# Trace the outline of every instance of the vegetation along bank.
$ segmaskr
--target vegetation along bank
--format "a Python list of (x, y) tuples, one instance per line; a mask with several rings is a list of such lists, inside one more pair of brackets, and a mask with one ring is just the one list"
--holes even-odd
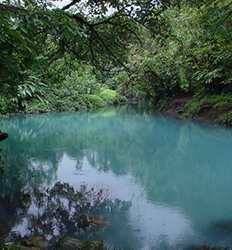
[[(232, 28), (232, 2), (228, 0), (207, 0), (203, 1), (195, 0), (190, 1), (182, 0), (171, 1), (163, 0), (158, 4), (151, 1), (124, 1), (120, 2), (110, 1), (72, 1), (68, 4), (61, 7), (55, 2), (34, 0), (23, 2), (8, 1), (0, 4), (0, 45), (1, 49), (0, 64), (0, 114), (6, 114), (20, 112), (32, 113), (54, 111), (74, 111), (97, 108), (113, 104), (147, 102), (155, 110), (167, 111), (186, 117), (203, 119), (227, 125), (232, 125)], [(84, 12), (85, 7), (89, 9), (89, 14)]]

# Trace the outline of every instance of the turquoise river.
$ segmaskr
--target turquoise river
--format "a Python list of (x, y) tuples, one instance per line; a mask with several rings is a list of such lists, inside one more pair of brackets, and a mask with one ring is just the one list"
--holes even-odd
[[(27, 233), (26, 214), (21, 211), (14, 202), (14, 197), (18, 195), (20, 191), (29, 188), (45, 186), (49, 187), (58, 181), (68, 183), (78, 190), (83, 184), (91, 188), (102, 189), (111, 200), (118, 199), (129, 203), (127, 209), (112, 215), (107, 224), (99, 228), (91, 237), (103, 240), (109, 245), (126, 250), (183, 249), (193, 246), (206, 245), (232, 247), (232, 130), (216, 126), (199, 124), (188, 121), (182, 121), (158, 115), (152, 115), (147, 113), (126, 108), (117, 109), (115, 108), (93, 112), (67, 113), (55, 113), (35, 115), (19, 115), (0, 119), (0, 129), (8, 133), (10, 137), (5, 141), (0, 143), (2, 161), (5, 162), (6, 168), (0, 178), (0, 233), (7, 235), (13, 231), (23, 235)], [(33, 205), (28, 209), (33, 211)]]

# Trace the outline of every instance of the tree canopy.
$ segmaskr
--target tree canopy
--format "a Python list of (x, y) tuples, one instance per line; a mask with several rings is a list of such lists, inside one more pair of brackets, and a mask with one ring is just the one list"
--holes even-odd
[[(75, 102), (75, 111), (82, 107), (90, 107), (104, 102), (98, 98), (102, 87), (114, 90), (121, 95), (138, 100), (145, 99), (156, 103), (163, 99), (186, 93), (192, 96), (216, 95), (220, 94), (227, 95), (231, 92), (231, 31), (232, 2), (228, 0), (219, 1), (179, 0), (128, 0), (124, 1), (106, 0), (97, 1), (89, 0), (75, 0), (66, 2), (33, 0), (19, 1), (1, 1), (0, 8), (0, 44), (1, 48), (0, 67), (0, 77), (1, 91), (0, 106), (3, 113), (17, 109), (24, 110), (27, 104), (34, 100), (38, 101), (39, 110), (56, 110)], [(67, 105), (62, 104), (63, 99), (69, 100)], [(48, 108), (46, 102), (51, 104)]]

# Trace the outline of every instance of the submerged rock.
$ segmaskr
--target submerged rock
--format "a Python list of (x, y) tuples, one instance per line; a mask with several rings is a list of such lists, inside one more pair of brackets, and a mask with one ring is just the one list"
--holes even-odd
[(13, 250), (44, 250), (48, 249), (48, 243), (43, 237), (39, 236), (29, 236), (31, 237), (26, 237), (19, 240), (19, 239), (11, 243), (5, 243), (4, 247), (0, 249)]
[(0, 131), (0, 141), (2, 141), (8, 138), (8, 134), (6, 133), (4, 133)]
[(232, 236), (232, 221), (230, 220), (221, 220), (223, 221), (218, 221), (215, 223), (211, 225), (210, 230), (213, 231), (224, 233), (231, 234)]
[(43, 237), (39, 236), (29, 236), (31, 237), (27, 237), (22, 240), (22, 245), (26, 247), (29, 247), (39, 249), (47, 249), (48, 247), (48, 243)]
[(64, 237), (59, 240), (56, 244), (49, 245), (48, 242), (41, 237), (39, 236), (31, 236), (29, 237), (23, 238), (21, 241), (12, 243), (7, 243), (3, 246), (0, 246), (0, 249), (9, 250), (46, 250), (50, 249), (57, 250), (106, 250), (102, 241), (88, 240), (90, 241), (84, 240), (79, 240), (75, 238), (69, 237)]
[(31, 247), (25, 246), (18, 244), (7, 244), (9, 245), (5, 245), (2, 249), (1, 247), (0, 249), (7, 250), (41, 250), (40, 248), (36, 247)]
[(104, 250), (104, 245), (102, 241), (84, 241), (69, 237), (63, 237), (58, 243), (56, 249), (59, 250)]

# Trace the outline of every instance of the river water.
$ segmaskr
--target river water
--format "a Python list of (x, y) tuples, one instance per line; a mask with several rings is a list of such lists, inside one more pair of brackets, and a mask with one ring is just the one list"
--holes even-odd
[(46, 186), (52, 186), (56, 181), (66, 182), (78, 189), (84, 184), (91, 188), (102, 189), (110, 199), (118, 199), (129, 203), (127, 210), (112, 216), (107, 226), (94, 233), (94, 238), (104, 240), (110, 245), (127, 249), (139, 250), (164, 249), (183, 249), (190, 246), (207, 245), (232, 247), (232, 130), (214, 126), (202, 125), (187, 121), (181, 121), (130, 109), (116, 109), (112, 108), (95, 112), (65, 113), (56, 113), (36, 115), (18, 116), (0, 119), (0, 129), (9, 133), (9, 139), (0, 144), (2, 159), (8, 163), (4, 173), (0, 178), (0, 232), (5, 230), (5, 235), (11, 231), (17, 231), (23, 235), (26, 231), (24, 219), (25, 215), (19, 212), (13, 201), (20, 191), (29, 187)]

